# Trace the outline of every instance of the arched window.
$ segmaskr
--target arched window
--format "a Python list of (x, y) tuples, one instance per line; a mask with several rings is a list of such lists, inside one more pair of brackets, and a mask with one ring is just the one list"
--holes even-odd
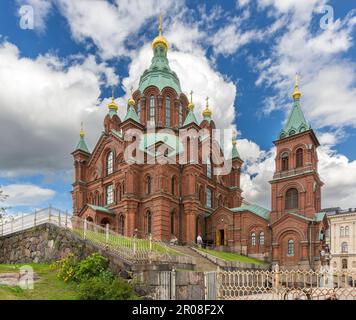
[(208, 178), (212, 178), (212, 169), (211, 160), (209, 156), (207, 159), (207, 176)]
[(124, 235), (125, 225), (125, 219), (124, 215), (120, 215), (119, 220), (119, 234)]
[(342, 259), (342, 269), (347, 269), (348, 267), (348, 263), (347, 259)]
[(345, 228), (345, 237), (349, 237), (349, 228), (347, 225)]
[(179, 126), (182, 126), (183, 122), (183, 107), (182, 103), (180, 103), (179, 108)]
[(344, 237), (345, 236), (344, 227), (340, 227), (340, 237)]
[(209, 188), (207, 188), (206, 193), (206, 205), (208, 208), (212, 208), (212, 190)]
[(174, 235), (175, 233), (175, 215), (173, 210), (170, 215), (170, 221), (171, 231), (171, 235)]
[(110, 151), (107, 156), (106, 167), (106, 171), (107, 175), (112, 174), (113, 172), (113, 153), (114, 152)]
[(153, 122), (155, 121), (155, 97), (152, 95), (150, 98), (150, 121)]
[(174, 176), (173, 176), (171, 180), (171, 187), (172, 195), (175, 195), (176, 191), (175, 188), (176, 190), (176, 180)]
[(151, 194), (151, 190), (152, 188), (151, 183), (152, 185), (151, 177), (149, 176), (147, 176), (146, 181), (146, 192), (147, 194)]
[(118, 204), (121, 200), (121, 184), (119, 184), (116, 190), (116, 196), (117, 202)]
[(286, 192), (285, 203), (285, 208), (288, 209), (297, 209), (298, 207), (298, 193), (297, 189), (293, 188), (291, 188)]
[(298, 150), (297, 148), (296, 155), (296, 167), (298, 168), (303, 167), (303, 149), (299, 148)]
[(294, 256), (294, 241), (292, 240), (288, 240), (288, 250), (287, 252), (288, 256)]
[(256, 246), (256, 234), (254, 231), (251, 235), (251, 244), (252, 246)]
[(146, 233), (148, 234), (152, 234), (152, 215), (150, 211), (147, 212), (147, 218), (146, 216), (147, 222), (147, 226)]
[(105, 226), (110, 225), (110, 223), (109, 219), (105, 218), (103, 218), (100, 223), (100, 225), (103, 227), (107, 227)]
[(89, 216), (85, 219), (89, 222), (93, 222), (93, 218)]
[(170, 127), (171, 123), (171, 107), (170, 98), (168, 95), (166, 98), (165, 113), (166, 111), (166, 127)]
[(259, 237), (259, 243), (260, 245), (264, 245), (265, 241), (265, 237), (264, 232), (260, 232)]
[(282, 171), (288, 171), (289, 169), (289, 156), (287, 152), (286, 152), (282, 154)]
[(347, 242), (342, 242), (341, 247), (341, 252), (343, 253), (347, 253), (348, 251), (348, 246)]
[(113, 203), (113, 185), (108, 185), (106, 188), (106, 205), (109, 205)]

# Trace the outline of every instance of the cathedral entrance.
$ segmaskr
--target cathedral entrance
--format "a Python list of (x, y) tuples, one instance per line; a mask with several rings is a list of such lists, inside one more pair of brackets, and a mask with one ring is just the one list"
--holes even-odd
[(220, 246), (224, 245), (225, 241), (225, 230), (223, 229), (221, 229), (216, 231), (216, 240), (215, 242), (216, 246)]

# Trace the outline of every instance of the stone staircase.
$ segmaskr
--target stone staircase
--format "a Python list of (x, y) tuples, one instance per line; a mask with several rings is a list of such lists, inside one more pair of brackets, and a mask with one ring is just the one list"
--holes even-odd
[(185, 255), (187, 255), (193, 257), (196, 263), (195, 271), (216, 271), (217, 269), (217, 265), (212, 262), (195, 251), (188, 246), (182, 246), (176, 245), (178, 246), (172, 246), (170, 245), (171, 248), (180, 252)]

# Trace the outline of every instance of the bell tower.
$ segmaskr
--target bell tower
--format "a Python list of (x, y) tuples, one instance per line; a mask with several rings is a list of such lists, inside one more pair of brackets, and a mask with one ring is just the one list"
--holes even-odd
[(313, 218), (321, 209), (321, 188), (323, 184), (319, 177), (318, 170), (318, 160), (317, 149), (320, 144), (313, 130), (305, 118), (300, 103), (301, 93), (299, 89), (299, 80), (298, 75), (296, 77), (294, 91), (292, 95), (293, 99), (293, 105), (287, 122), (274, 143), (277, 149), (275, 161), (275, 171), (272, 182), (270, 181), (272, 188), (272, 200), (271, 223), (277, 220), (287, 213), (296, 214), (308, 218)]

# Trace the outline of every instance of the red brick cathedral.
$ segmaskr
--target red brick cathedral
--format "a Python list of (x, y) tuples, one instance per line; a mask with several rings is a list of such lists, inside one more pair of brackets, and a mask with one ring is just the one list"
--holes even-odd
[[(323, 184), (319, 178), (317, 149), (320, 144), (313, 130), (305, 119), (300, 104), (301, 95), (297, 81), (293, 95), (293, 105), (287, 123), (274, 143), (277, 149), (275, 174), (271, 182), (272, 192), (272, 211), (243, 200), (240, 185), (240, 173), (243, 162), (239, 155), (234, 138), (230, 160), (233, 168), (225, 175), (216, 175), (217, 166), (213, 161), (215, 153), (221, 154), (222, 150), (211, 134), (215, 126), (207, 100), (202, 122), (198, 123), (194, 111), (194, 105), (181, 90), (180, 82), (175, 72), (170, 68), (167, 56), (169, 45), (160, 28), (159, 34), (152, 43), (153, 55), (150, 67), (141, 74), (139, 86), (128, 101), (126, 115), (123, 120), (117, 115), (118, 106), (113, 98), (104, 121), (104, 130), (92, 152), (88, 148), (84, 139), (84, 131), (80, 132), (80, 140), (74, 152), (75, 180), (72, 191), (74, 214), (101, 225), (106, 225), (123, 235), (145, 237), (151, 234), (154, 238), (169, 242), (174, 236), (182, 244), (194, 243), (197, 236), (201, 235), (204, 241), (221, 250), (233, 251), (262, 259), (285, 266), (313, 268), (320, 264), (325, 232), (328, 226), (325, 213), (321, 212), (321, 188)], [(190, 155), (190, 139), (181, 140), (179, 132), (184, 129), (197, 130), (205, 129), (210, 134), (197, 139), (199, 158), (197, 162), (188, 159), (185, 163), (138, 163), (126, 161), (124, 154), (131, 142), (124, 138), (126, 133), (133, 129), (140, 130), (144, 137), (137, 147), (144, 157), (178, 157), (182, 152)], [(209, 140), (211, 148), (204, 162), (202, 148), (205, 140)], [(166, 133), (157, 133), (157, 129), (171, 129)]]

